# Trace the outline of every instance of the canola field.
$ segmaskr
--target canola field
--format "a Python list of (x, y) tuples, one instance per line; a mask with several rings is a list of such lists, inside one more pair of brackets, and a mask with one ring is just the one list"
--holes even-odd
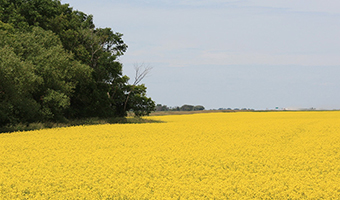
[(43, 130), (0, 134), (0, 199), (340, 199), (340, 112), (261, 112), (217, 113), (185, 115), (157, 116), (149, 118), (165, 121), (164, 123), (99, 125), (49, 129)]

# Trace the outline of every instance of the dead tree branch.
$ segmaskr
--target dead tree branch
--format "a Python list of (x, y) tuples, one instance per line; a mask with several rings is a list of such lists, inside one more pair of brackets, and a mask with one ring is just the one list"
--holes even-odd
[(147, 66), (143, 63), (141, 64), (134, 64), (135, 72), (135, 76), (134, 81), (132, 85), (132, 87), (128, 94), (126, 98), (126, 100), (124, 104), (124, 111), (126, 111), (127, 103), (129, 99), (130, 95), (133, 91), (136, 86), (151, 72), (152, 69), (153, 68), (148, 65)]

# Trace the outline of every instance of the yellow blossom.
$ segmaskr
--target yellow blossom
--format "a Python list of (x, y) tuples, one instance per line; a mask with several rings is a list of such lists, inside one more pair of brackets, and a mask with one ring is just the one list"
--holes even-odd
[(156, 116), (148, 117), (165, 123), (139, 124), (123, 124), (82, 126), (0, 134), (0, 199), (179, 199), (336, 199), (340, 198), (340, 112), (251, 112)]

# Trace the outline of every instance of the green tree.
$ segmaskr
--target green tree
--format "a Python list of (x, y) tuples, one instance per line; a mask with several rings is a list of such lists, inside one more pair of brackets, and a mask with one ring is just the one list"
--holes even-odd
[(194, 110), (194, 106), (192, 105), (188, 105), (186, 104), (180, 107), (181, 112), (182, 111), (193, 111)]
[(152, 99), (147, 97), (146, 94), (146, 88), (144, 84), (143, 84), (135, 86), (136, 85), (132, 85), (133, 89), (128, 90), (130, 91), (129, 96), (130, 94), (130, 101), (128, 101), (127, 110), (130, 110), (134, 112), (135, 116), (139, 117), (143, 116), (148, 115), (152, 112), (155, 111), (155, 103)]
[[(69, 117), (95, 117), (125, 116), (127, 111), (132, 108), (133, 102), (143, 105), (147, 102), (145, 93), (139, 93), (140, 98), (132, 98), (134, 87), (128, 84), (129, 77), (122, 75), (122, 64), (116, 59), (127, 51), (127, 46), (122, 39), (123, 35), (113, 31), (109, 28), (95, 28), (92, 15), (88, 15), (80, 11), (74, 10), (67, 4), (63, 4), (58, 0), (0, 0), (0, 20), (5, 24), (9, 24), (16, 30), (16, 34), (23, 33), (20, 37), (27, 38), (26, 43), (21, 40), (16, 41), (8, 39), (7, 44), (23, 62), (32, 62), (37, 74), (43, 78), (41, 89), (32, 94), (41, 107), (41, 111), (45, 117), (54, 119), (58, 116), (65, 115)], [(41, 42), (32, 40), (31, 36), (40, 31), (42, 33)], [(74, 75), (63, 74), (66, 69), (75, 71)], [(90, 78), (78, 79), (84, 74), (88, 75), (91, 68)], [(65, 80), (65, 88), (60, 86), (62, 82), (53, 80)], [(86, 68), (83, 74), (79, 72), (78, 68)], [(147, 105), (153, 106), (152, 102)], [(53, 59), (53, 64), (49, 61)], [(65, 70), (61, 66), (65, 66)]]
[(39, 117), (38, 114), (40, 106), (37, 102), (33, 100), (32, 92), (34, 92), (37, 87), (42, 81), (39, 77), (34, 74), (34, 67), (32, 64), (24, 62), (14, 53), (13, 48), (6, 46), (0, 48), (0, 114), (0, 126), (11, 123), (12, 125), (21, 121), (28, 122), (33, 122)]
[(205, 110), (205, 107), (201, 105), (196, 105), (198, 106), (194, 106), (194, 109), (195, 111), (200, 110)]
[[(91, 76), (91, 68), (74, 60), (72, 54), (65, 52), (58, 37), (50, 31), (46, 31), (38, 27), (34, 27), (31, 32), (15, 32), (10, 34), (8, 30), (0, 30), (0, 37), (2, 42), (0, 43), (1, 65), (1, 71), (0, 76), (1, 80), (1, 102), (5, 107), (6, 114), (2, 114), (3, 118), (2, 123), (15, 123), (15, 121), (27, 122), (41, 120), (59, 120), (63, 118), (65, 109), (69, 107), (70, 103), (70, 99), (74, 92), (74, 88), (79, 81), (89, 80)], [(24, 109), (30, 110), (29, 114), (25, 114)]]

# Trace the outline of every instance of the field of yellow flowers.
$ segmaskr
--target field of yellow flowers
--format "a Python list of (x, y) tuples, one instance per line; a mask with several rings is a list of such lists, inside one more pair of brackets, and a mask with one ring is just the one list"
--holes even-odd
[(155, 116), (150, 118), (163, 121), (166, 123), (99, 125), (49, 129), (35, 131), (0, 134), (0, 199), (340, 199), (340, 112), (260, 112), (216, 113), (184, 115)]

